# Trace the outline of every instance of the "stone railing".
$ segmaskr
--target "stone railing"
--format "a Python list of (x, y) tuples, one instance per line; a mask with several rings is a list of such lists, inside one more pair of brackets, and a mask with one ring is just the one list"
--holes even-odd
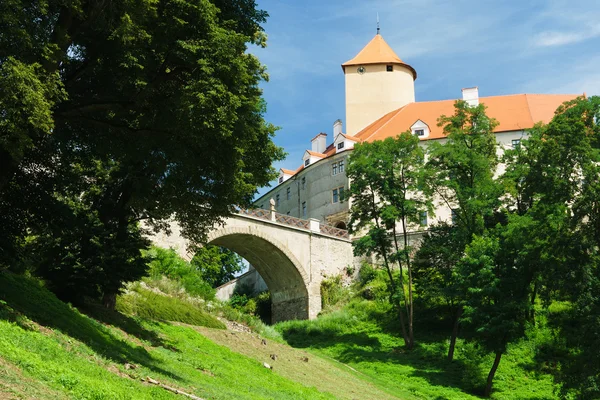
[(347, 230), (345, 230), (337, 228), (327, 225), (320, 225), (320, 231), (321, 233), (333, 236), (340, 238), (347, 239), (349, 238), (349, 234)]
[(268, 220), (271, 220), (271, 212), (268, 210), (261, 209), (257, 208), (258, 209), (243, 209), (239, 210), (239, 213), (245, 215), (251, 216), (256, 218)]
[(349, 239), (349, 235), (348, 231), (330, 226), (321, 224), (319, 220), (315, 219), (306, 220), (278, 213), (273, 210), (255, 209), (242, 209), (238, 211), (240, 215), (245, 215), (293, 227), (321, 233), (326, 235), (344, 239)]
[(279, 223), (300, 228), (303, 229), (309, 229), (309, 221), (290, 216), (277, 213), (275, 213), (275, 221)]

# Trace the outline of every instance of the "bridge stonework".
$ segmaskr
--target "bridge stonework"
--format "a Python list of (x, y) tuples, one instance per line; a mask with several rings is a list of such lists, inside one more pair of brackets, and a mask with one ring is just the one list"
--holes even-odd
[[(314, 319), (321, 310), (321, 301), (320, 286), (324, 277), (344, 273), (346, 267), (354, 265), (351, 242), (344, 231), (329, 227), (321, 226), (317, 220), (300, 220), (265, 211), (261, 213), (247, 212), (233, 215), (225, 220), (223, 225), (217, 225), (208, 234), (207, 243), (221, 246), (236, 252), (254, 266), (263, 278), (271, 292), (272, 306), (272, 322), (294, 319)], [(157, 246), (175, 248), (181, 256), (189, 260), (192, 256), (188, 252), (188, 241), (181, 236), (178, 226), (172, 226), (172, 234), (168, 236), (161, 233), (150, 238)]]

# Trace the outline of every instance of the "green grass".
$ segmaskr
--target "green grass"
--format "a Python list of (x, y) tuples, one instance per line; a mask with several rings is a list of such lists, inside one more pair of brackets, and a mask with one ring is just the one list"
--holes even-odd
[[(233, 352), (212, 342), (191, 328), (103, 311), (95, 314), (102, 322), (93, 319), (57, 299), (36, 281), (32, 279), (0, 273), (0, 371), (4, 368), (12, 373), (0, 376), (0, 393), (23, 393), (32, 397), (53, 399), (62, 396), (75, 399), (176, 399), (181, 397), (156, 386), (144, 384), (140, 379), (148, 376), (161, 382), (204, 398), (219, 399), (326, 399), (334, 397), (285, 378), (263, 367), (261, 362)], [(125, 363), (136, 364), (136, 369), (125, 369)]]
[(117, 310), (128, 315), (133, 315), (148, 319), (162, 321), (176, 321), (196, 325), (224, 329), (225, 325), (203, 310), (197, 305), (187, 300), (168, 296), (158, 292), (143, 288), (140, 284), (135, 284), (130, 286), (128, 291), (117, 298)]
[[(491, 355), (483, 355), (472, 345), (462, 340), (458, 341), (454, 362), (446, 361), (449, 329), (437, 322), (415, 327), (416, 348), (412, 351), (406, 351), (388, 304), (384, 302), (355, 299), (341, 309), (331, 311), (313, 321), (291, 321), (279, 323), (275, 327), (290, 345), (308, 350), (317, 355), (330, 357), (348, 365), (363, 373), (375, 384), (386, 391), (404, 398), (437, 399), (464, 399), (477, 398), (484, 383), (493, 360)], [(556, 398), (551, 375), (541, 372), (543, 363), (538, 359), (539, 348), (550, 340), (548, 327), (531, 330), (527, 339), (510, 346), (499, 367), (494, 384), (492, 399), (547, 399)]]
[[(180, 397), (161, 388), (143, 383), (142, 378), (148, 377), (206, 399), (384, 399), (474, 399), (484, 381), (492, 360), (490, 355), (483, 355), (470, 343), (459, 339), (455, 360), (451, 363), (446, 361), (448, 329), (440, 311), (430, 310), (415, 328), (416, 348), (408, 352), (398, 334), (397, 322), (387, 302), (377, 295), (376, 280), (363, 286), (374, 299), (350, 298), (352, 291), (365, 297), (365, 290), (348, 290), (345, 298), (338, 299), (335, 310), (328, 309), (315, 321), (288, 321), (269, 328), (256, 319), (226, 306), (215, 307), (212, 311), (254, 326), (263, 336), (192, 326), (199, 325), (222, 328), (222, 324), (203, 308), (205, 303), (178, 292), (168, 296), (158, 293), (155, 286), (132, 285), (118, 300), (120, 312), (109, 311), (99, 306), (88, 306), (81, 311), (58, 300), (35, 279), (0, 273), (0, 398), (71, 399), (175, 399)], [(546, 324), (546, 314), (540, 313), (537, 318), (539, 327), (529, 329), (527, 338), (511, 346), (503, 358), (494, 383), (493, 399), (547, 399), (556, 397), (550, 373), (555, 372), (557, 357), (562, 356), (553, 342), (555, 334)], [(287, 342), (296, 349), (280, 343), (261, 344), (265, 336), (282, 343)], [(555, 305), (549, 312), (559, 313), (563, 305)], [(263, 367), (264, 360), (274, 366), (274, 371)], [(127, 363), (136, 365), (136, 369), (126, 369)], [(273, 352), (279, 355), (276, 361), (270, 358)], [(167, 322), (177, 320), (189, 325)], [(301, 360), (308, 354), (310, 361)]]

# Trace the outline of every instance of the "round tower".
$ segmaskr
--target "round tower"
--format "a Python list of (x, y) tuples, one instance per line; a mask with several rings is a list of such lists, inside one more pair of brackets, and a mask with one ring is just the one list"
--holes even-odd
[(417, 77), (417, 73), (412, 67), (401, 60), (378, 33), (354, 58), (341, 65), (345, 75), (346, 123), (346, 134), (354, 135), (373, 122), (390, 112), (415, 101), (414, 81)]

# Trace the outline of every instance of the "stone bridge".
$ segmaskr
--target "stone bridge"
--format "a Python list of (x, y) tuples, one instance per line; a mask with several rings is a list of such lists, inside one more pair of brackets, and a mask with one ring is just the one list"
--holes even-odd
[[(260, 273), (267, 285), (271, 294), (272, 304), (272, 322), (294, 319), (311, 319), (316, 317), (321, 310), (320, 284), (324, 277), (344, 273), (345, 267), (353, 265), (354, 261), (351, 243), (347, 231), (321, 224), (316, 219), (304, 220), (262, 209), (241, 211), (228, 217), (222, 225), (217, 225), (209, 232), (207, 244), (217, 245), (230, 249), (246, 259)], [(173, 226), (171, 235), (157, 234), (151, 238), (153, 243), (161, 247), (173, 247), (183, 257), (189, 260), (192, 256), (188, 252), (188, 241), (181, 236), (177, 226)]]

